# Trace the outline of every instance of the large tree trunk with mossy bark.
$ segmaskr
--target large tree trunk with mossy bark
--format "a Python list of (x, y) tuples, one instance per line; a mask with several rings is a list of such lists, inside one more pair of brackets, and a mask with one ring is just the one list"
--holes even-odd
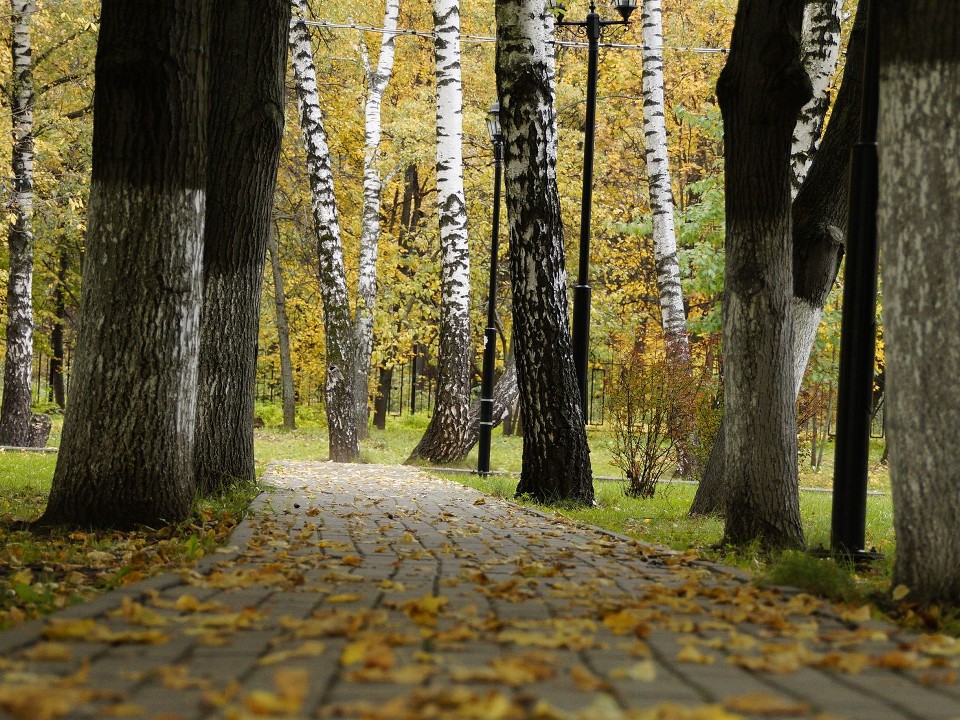
[(202, 274), (202, 242), (206, 197), (208, 77), (207, 73), (211, 3), (206, 0), (173, 0), (153, 7), (119, 0), (103, 0), (96, 63), (93, 158), (79, 331), (61, 443), (47, 508), (39, 523), (113, 527), (156, 526), (185, 519), (194, 498), (193, 461)]
[(206, 218), (203, 246), (204, 297), (201, 319), (196, 438), (194, 452), (195, 477), (200, 494), (216, 493), (236, 482), (255, 483), (253, 433), (257, 346), (260, 315), (260, 296), (284, 119), (284, 84), (290, 11), (289, 0), (214, 0), (208, 133), (209, 155), (216, 160), (208, 166)]
[(568, 318), (563, 232), (556, 175), (556, 129), (553, 98), (552, 28), (544, 0), (496, 0), (497, 35), (496, 73), (504, 139), (506, 207), (508, 212), (515, 351), (524, 429), (522, 468), (517, 494), (528, 494), (542, 502), (570, 501), (589, 505), (594, 499), (591, 464), (574, 364)]
[[(798, 394), (811, 352), (825, 303), (836, 279), (844, 248), (844, 231), (847, 224), (850, 151), (858, 136), (862, 98), (866, 21), (865, 13), (858, 10), (848, 48), (842, 82), (822, 141), (792, 206), (793, 260), (793, 333), (795, 390)], [(723, 446), (726, 422), (722, 423), (703, 473), (690, 512), (696, 515), (721, 514), (726, 490), (723, 479), (725, 470)]]
[(804, 541), (799, 509), (795, 396), (792, 335), (792, 264), (789, 165), (792, 133), (799, 111), (811, 95), (810, 82), (800, 62), (799, 39), (804, 0), (741, 0), (736, 16), (729, 58), (718, 80), (717, 95), (724, 121), (726, 200), (725, 280), (723, 333), (725, 380), (725, 481), (727, 489), (724, 541), (736, 545), (759, 541), (764, 548), (803, 547)]
[(909, 588), (907, 600), (955, 607), (960, 603), (960, 533), (956, 532), (960, 509), (960, 425), (956, 416), (960, 401), (960, 327), (956, 320), (960, 301), (960, 203), (960, 126), (955, 119), (960, 115), (960, 17), (952, 5), (925, 0), (908, 3), (872, 3), (879, 14), (880, 85), (878, 143), (880, 172), (878, 230), (884, 262), (883, 269), (887, 424), (897, 546), (894, 561), (893, 583)]

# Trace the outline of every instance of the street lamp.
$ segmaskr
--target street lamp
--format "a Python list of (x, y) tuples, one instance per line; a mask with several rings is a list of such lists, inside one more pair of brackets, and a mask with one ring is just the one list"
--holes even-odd
[(587, 378), (589, 346), (591, 290), (589, 283), (589, 248), (592, 201), (597, 79), (598, 74), (599, 41), (603, 27), (628, 24), (630, 16), (637, 7), (637, 0), (614, 0), (614, 7), (621, 16), (621, 20), (603, 20), (596, 11), (595, 2), (591, 0), (590, 9), (584, 21), (564, 21), (565, 7), (556, 0), (548, 0), (548, 8), (555, 13), (557, 25), (583, 28), (588, 40), (588, 63), (586, 97), (586, 106), (579, 256), (577, 283), (574, 287), (572, 341), (575, 367), (585, 423), (587, 419)]
[(503, 138), (499, 115), (500, 111), (499, 102), (494, 102), (488, 111), (487, 120), (488, 131), (494, 148), (494, 186), (489, 284), (487, 310), (487, 325), (484, 335), (484, 346), (481, 387), (479, 434), (478, 449), (478, 474), (487, 474), (490, 470), (490, 453), (493, 422), (493, 378), (497, 337), (495, 321), (497, 270), (501, 177), (503, 156)]
[(877, 132), (879, 96), (878, 0), (868, 0), (866, 41), (860, 138), (851, 150), (848, 223), (846, 243), (842, 314), (831, 535), (831, 550), (856, 561), (873, 557), (865, 548), (865, 533), (869, 446), (875, 354), (878, 245), (877, 232), (878, 176)]

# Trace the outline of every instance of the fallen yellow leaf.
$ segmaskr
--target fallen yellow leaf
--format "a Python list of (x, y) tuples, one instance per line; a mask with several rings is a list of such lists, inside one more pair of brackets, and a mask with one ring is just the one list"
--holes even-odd
[(609, 683), (604, 679), (599, 677), (583, 665), (576, 665), (571, 668), (570, 672), (575, 685), (579, 690), (587, 692), (595, 692), (609, 690)]
[(715, 660), (714, 656), (703, 653), (692, 645), (686, 645), (678, 654), (676, 659), (681, 662), (695, 663), (700, 664), (713, 664)]
[(318, 657), (322, 655), (325, 649), (324, 643), (314, 640), (307, 640), (298, 648), (270, 653), (262, 657), (258, 661), (259, 665), (267, 666), (276, 664), (290, 660), (311, 657)]
[(729, 711), (759, 715), (796, 716), (806, 715), (811, 711), (808, 703), (786, 699), (779, 696), (761, 692), (755, 692), (726, 698), (723, 702), (724, 707)]
[(910, 592), (910, 588), (903, 584), (899, 584), (893, 589), (892, 594), (892, 599), (898, 602), (906, 597)]

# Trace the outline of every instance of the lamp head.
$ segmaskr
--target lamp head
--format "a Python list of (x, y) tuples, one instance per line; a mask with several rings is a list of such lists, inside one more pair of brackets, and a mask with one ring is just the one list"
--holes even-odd
[(622, 18), (624, 23), (628, 23), (631, 15), (637, 7), (637, 0), (614, 0), (614, 6), (616, 10)]
[(487, 114), (487, 127), (490, 138), (493, 143), (499, 143), (503, 141), (502, 128), (500, 122), (500, 104), (496, 100), (490, 107)]

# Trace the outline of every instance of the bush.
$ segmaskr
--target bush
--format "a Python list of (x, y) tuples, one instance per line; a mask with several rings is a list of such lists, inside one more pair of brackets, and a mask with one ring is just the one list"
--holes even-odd
[(646, 353), (636, 349), (627, 356), (614, 380), (611, 395), (614, 464), (624, 473), (628, 482), (625, 494), (633, 497), (648, 498), (654, 495), (657, 483), (673, 459), (679, 469), (690, 469), (705, 462), (719, 426), (721, 413), (709, 383), (704, 381), (702, 374), (692, 373), (690, 368), (668, 360), (663, 349)]

